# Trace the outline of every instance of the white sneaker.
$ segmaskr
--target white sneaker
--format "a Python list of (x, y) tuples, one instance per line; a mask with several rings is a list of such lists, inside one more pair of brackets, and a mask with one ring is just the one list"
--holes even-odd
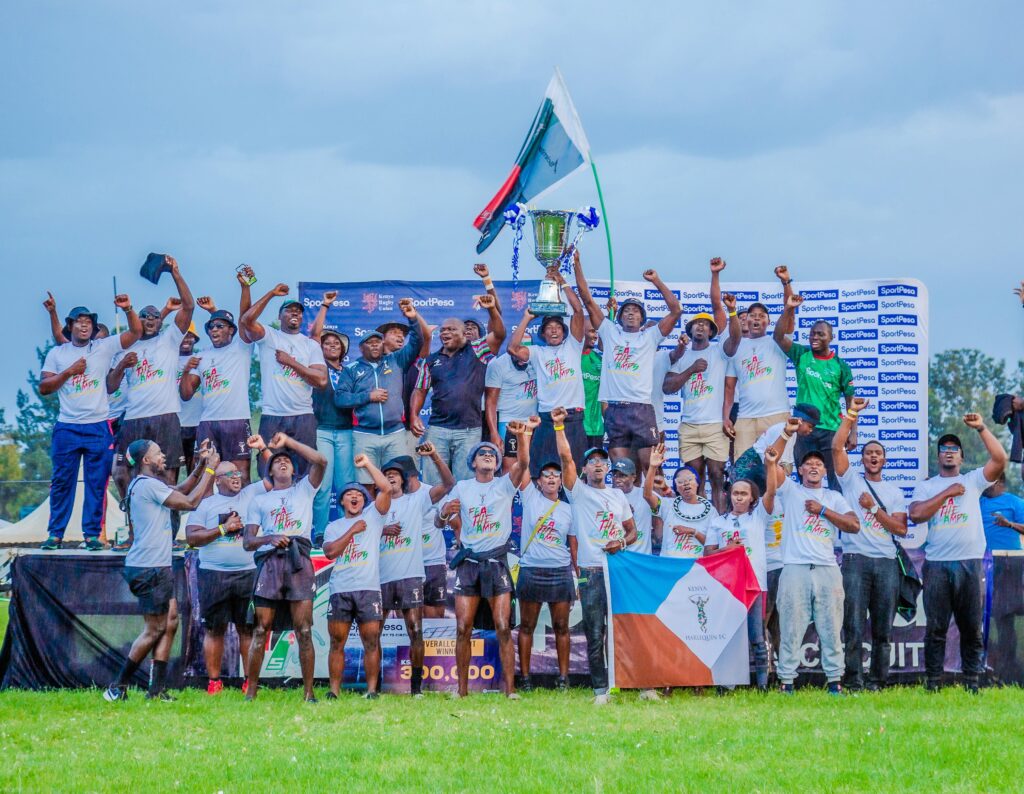
[(593, 705), (597, 706), (601, 706), (606, 705), (610, 703), (610, 695), (606, 693), (602, 694), (596, 695), (593, 700)]
[(659, 701), (662, 699), (654, 689), (646, 689), (641, 691), (639, 695), (639, 699), (643, 701)]

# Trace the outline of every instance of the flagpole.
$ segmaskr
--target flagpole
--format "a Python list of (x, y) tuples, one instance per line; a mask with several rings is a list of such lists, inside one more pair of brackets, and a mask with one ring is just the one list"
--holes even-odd
[(614, 298), (615, 292), (615, 284), (614, 267), (612, 246), (610, 236), (610, 229), (601, 186), (595, 164), (593, 158), (590, 156), (590, 162), (597, 190), (602, 219), (606, 236), (608, 255), (610, 278), (610, 296)]

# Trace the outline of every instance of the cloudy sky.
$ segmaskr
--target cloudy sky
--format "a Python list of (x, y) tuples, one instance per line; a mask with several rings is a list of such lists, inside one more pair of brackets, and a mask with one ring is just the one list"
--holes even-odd
[[(0, 354), (6, 373), (0, 403), (11, 415), (15, 392), (47, 328), (40, 302), (51, 287), (62, 309), (84, 302), (111, 317), (111, 276), (140, 304), (162, 300), (168, 292), (139, 282), (137, 268), (148, 251), (174, 252), (199, 293), (234, 296), (230, 271), (242, 260), (256, 266), (262, 281), (363, 280), (369, 272), (399, 278), (462, 278), (476, 259), (471, 221), (504, 179), (555, 65), (563, 70), (601, 171), (620, 278), (654, 265), (670, 280), (703, 279), (709, 256), (724, 255), (735, 280), (766, 279), (775, 263), (788, 262), (798, 279), (915, 276), (930, 288), (932, 351), (968, 344), (1014, 360), (1021, 357), (1023, 314), (1010, 290), (1024, 274), (1024, 225), (1021, 221), (1024, 125), (1024, 6), (1011, 2), (762, 3), (388, 2), (60, 2), (8, 0), (0, 8), (0, 59), (4, 123), (0, 125), (0, 260), (14, 332)], [(592, 181), (579, 174), (551, 199), (566, 207), (595, 202)], [(499, 276), (508, 271), (509, 247), (505, 234), (485, 255)], [(594, 245), (593, 272), (606, 260)]]

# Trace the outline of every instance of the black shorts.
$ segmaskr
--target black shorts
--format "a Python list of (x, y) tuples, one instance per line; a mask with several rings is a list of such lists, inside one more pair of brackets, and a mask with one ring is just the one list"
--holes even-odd
[(138, 600), (142, 613), (148, 615), (163, 615), (169, 613), (170, 603), (174, 596), (174, 579), (171, 567), (159, 567), (153, 568), (124, 566), (123, 575), (131, 592)]
[(651, 405), (625, 402), (609, 402), (604, 414), (604, 420), (609, 449), (616, 448), (627, 448), (633, 451), (658, 444), (659, 436), (654, 410)]
[[(540, 412), (541, 423), (532, 436), (530, 451), (530, 473), (532, 478), (538, 477), (544, 464), (551, 461), (558, 461), (559, 457), (553, 423), (549, 412)], [(583, 425), (584, 413), (583, 409), (569, 409), (564, 423), (564, 433), (569, 443), (573, 458), (578, 466), (582, 466), (582, 457), (587, 448), (587, 438)]]
[(167, 468), (174, 469), (184, 464), (185, 460), (182, 444), (180, 423), (177, 412), (148, 417), (123, 420), (118, 429), (116, 440), (116, 462), (121, 465), (126, 465), (125, 454), (130, 444), (139, 439), (147, 439), (156, 443), (165, 455)]
[(192, 469), (194, 458), (194, 452), (196, 444), (196, 435), (197, 427), (193, 426), (191, 427), (181, 426), (181, 437), (183, 453), (186, 467)]
[(252, 435), (249, 420), (245, 419), (231, 420), (201, 421), (197, 427), (195, 436), (197, 443), (202, 443), (204, 439), (209, 439), (213, 447), (224, 461), (248, 460), (250, 456), (250, 450), (245, 442)]
[(575, 584), (569, 566), (550, 568), (520, 566), (518, 580), (516, 584), (516, 595), (520, 601), (550, 604), (554, 603), (573, 602), (575, 598)]
[(297, 571), (292, 570), (290, 555), (274, 553), (265, 558), (259, 568), (253, 592), (254, 603), (259, 606), (273, 606), (280, 601), (290, 602), (312, 600), (316, 591), (315, 574), (311, 560), (306, 555), (302, 556), (302, 567)]
[(383, 620), (383, 613), (381, 595), (380, 591), (365, 590), (331, 594), (329, 602), (329, 609), (327, 618), (329, 622), (365, 623)]
[(198, 573), (198, 583), (199, 599), (203, 627), (215, 630), (222, 629), (232, 622), (239, 629), (246, 625), (248, 608), (252, 599), (255, 580), (255, 570), (227, 571), (205, 570), (200, 566)]
[(470, 560), (463, 561), (455, 570), (456, 574), (454, 590), (456, 595), (489, 598), (512, 592), (513, 588), (511, 575), (504, 557), (500, 557), (479, 562)]
[[(259, 426), (259, 433), (265, 441), (269, 442), (277, 432), (282, 432), (300, 442), (315, 449), (317, 445), (316, 438), (317, 423), (314, 415), (311, 413), (293, 416), (276, 416), (262, 415)], [(310, 464), (304, 458), (290, 451), (289, 455), (295, 468), (295, 475), (296, 481), (307, 473)], [(265, 475), (266, 465), (261, 458), (258, 464), (260, 475)]]
[(380, 590), (384, 612), (395, 610), (407, 610), (422, 607), (424, 600), (424, 580), (417, 577), (382, 583)]
[(443, 564), (429, 565), (425, 566), (425, 577), (423, 589), (423, 606), (447, 606), (447, 578), (448, 570), (447, 565)]

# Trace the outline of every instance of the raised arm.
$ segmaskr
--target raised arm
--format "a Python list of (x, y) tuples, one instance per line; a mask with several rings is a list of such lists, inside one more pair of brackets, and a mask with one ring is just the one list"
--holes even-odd
[(277, 432), (270, 441), (269, 446), (274, 450), (291, 450), (308, 462), (309, 466), (307, 476), (309, 482), (314, 488), (318, 488), (322, 482), (327, 461), (323, 454), (313, 448), (282, 432)]
[(365, 454), (357, 454), (353, 460), (354, 467), (365, 469), (370, 476), (377, 491), (374, 501), (376, 509), (379, 514), (384, 515), (389, 511), (392, 502), (391, 487), (387, 479)]
[(605, 319), (605, 314), (594, 299), (584, 273), (578, 249), (574, 253), (574, 272), (579, 298), (589, 314), (593, 328), (597, 330)]
[(742, 335), (741, 326), (738, 318), (736, 297), (732, 294), (726, 294), (723, 299), (725, 306), (728, 311), (728, 336), (723, 343), (723, 350), (728, 357), (734, 356), (738, 348)]
[(126, 349), (136, 342), (142, 336), (142, 328), (141, 321), (132, 306), (130, 298), (127, 294), (120, 294), (115, 297), (114, 303), (116, 307), (121, 309), (125, 312), (128, 329), (120, 334), (121, 349)]
[(208, 444), (204, 442), (197, 451), (197, 462), (193, 470), (184, 482), (174, 488), (164, 501), (163, 505), (173, 510), (183, 511), (193, 511), (212, 489), (214, 478), (214, 472), (220, 461), (219, 454)]
[(719, 329), (725, 329), (727, 321), (727, 316), (725, 308), (723, 307), (722, 294), (720, 283), (720, 273), (726, 268), (726, 263), (721, 257), (716, 257), (710, 260), (711, 279), (709, 291), (712, 309), (712, 313), (716, 324)]
[(1000, 442), (986, 427), (980, 414), (974, 413), (964, 415), (963, 420), (966, 425), (978, 432), (989, 456), (989, 460), (984, 465), (983, 472), (985, 479), (989, 482), (994, 482), (1005, 469), (1008, 459), (1007, 453)]
[(524, 312), (521, 320), (513, 332), (507, 348), (508, 353), (521, 363), (525, 363), (529, 361), (529, 350), (522, 344), (528, 324), (534, 319), (535, 315), (532, 314), (527, 306)]
[(511, 482), (517, 488), (524, 488), (530, 481), (530, 447), (533, 433), (541, 423), (539, 416), (531, 416), (524, 422), (510, 422), (509, 426), (517, 437), (517, 456), (508, 473)]
[(657, 511), (660, 504), (660, 496), (654, 493), (654, 480), (665, 460), (665, 444), (661, 442), (651, 449), (648, 468), (644, 481), (642, 494), (644, 499), (648, 506), (652, 511)]
[[(788, 303), (789, 299), (794, 293), (792, 286), (792, 279), (786, 265), (779, 265), (774, 270), (775, 275), (780, 281), (783, 287), (783, 304)], [(781, 317), (778, 325), (782, 326), (784, 335), (793, 334), (795, 330), (795, 316), (789, 318), (787, 322), (783, 323)]]
[(506, 332), (499, 306), (496, 297), (488, 292), (478, 298), (479, 305), (487, 311), (489, 316), (486, 339), (488, 347), (492, 354), (497, 355), (506, 336)]
[[(245, 334), (243, 338), (247, 341), (253, 342), (261, 340), (265, 335), (266, 330), (258, 319), (273, 298), (288, 296), (289, 288), (286, 284), (280, 283), (263, 295), (242, 314), (239, 321), (239, 330)], [(243, 286), (243, 293), (247, 287)]]
[(776, 343), (785, 353), (789, 352), (793, 344), (793, 340), (787, 337), (787, 333), (792, 333), (786, 329), (792, 329), (795, 325), (795, 314), (797, 307), (801, 305), (803, 301), (803, 297), (798, 294), (793, 294), (787, 298), (783, 314), (777, 322), (773, 334), (773, 338)]
[(48, 298), (43, 302), (43, 306), (48, 314), (53, 338), (56, 345), (64, 344), (68, 341), (63, 332), (63, 325), (60, 321), (57, 311), (55, 300), (51, 292), (47, 291)]
[(455, 485), (456, 481), (450, 469), (431, 442), (425, 442), (416, 448), (417, 454), (423, 457), (429, 457), (434, 464), (441, 480), (441, 484), (432, 486), (429, 491), (431, 501), (434, 505), (444, 496), (448, 494)]
[(662, 336), (667, 337), (676, 326), (682, 314), (682, 309), (679, 300), (654, 269), (649, 269), (643, 272), (643, 278), (659, 289), (666, 304), (668, 313), (657, 323)]
[(557, 450), (562, 468), (562, 482), (566, 491), (570, 491), (576, 484), (578, 477), (575, 461), (573, 459), (571, 447), (565, 432), (564, 423), (568, 415), (564, 407), (558, 406), (551, 411), (551, 415), (555, 437)]
[(853, 397), (848, 408), (843, 417), (839, 428), (834, 435), (832, 445), (834, 469), (837, 476), (844, 476), (849, 469), (849, 460), (847, 448), (847, 441), (856, 427), (859, 412), (865, 409), (869, 402), (866, 398)]
[[(236, 272), (236, 279), (240, 286), (240, 293), (238, 317), (239, 319), (248, 311), (252, 304), (250, 281), (255, 282), (256, 278), (253, 268), (251, 266), (243, 264)], [(240, 326), (238, 333), (245, 342), (251, 342), (255, 340), (249, 338)]]
[(473, 268), (474, 272), (481, 280), (486, 293), (494, 297), (496, 306), (500, 314), (501, 311), (500, 300), (490, 275), (488, 266), (483, 263), (476, 263)]
[(398, 301), (399, 308), (408, 323), (410, 330), (403, 346), (393, 354), (395, 362), (404, 371), (415, 362), (418, 357), (429, 355), (429, 345), (430, 331), (425, 320), (415, 307), (411, 298), (403, 298)]
[(181, 273), (176, 258), (167, 255), (167, 260), (171, 268), (170, 273), (177, 289), (181, 304), (177, 311), (174, 322), (183, 334), (187, 332), (191, 324), (196, 303), (191, 291)]
[[(789, 441), (799, 428), (799, 424), (800, 420), (792, 416), (786, 420), (786, 424), (780, 435), (772, 444), (770, 448), (775, 450), (777, 454), (777, 460), (780, 460), (786, 446)], [(767, 449), (764, 457), (767, 459)]]
[(766, 488), (761, 500), (761, 503), (767, 514), (771, 515), (775, 509), (775, 500), (780, 481), (780, 471), (779, 462), (781, 453), (774, 445), (766, 450), (764, 455)]
[(327, 312), (330, 306), (336, 298), (338, 293), (336, 290), (330, 290), (323, 293), (321, 304), (310, 328), (308, 334), (310, 338), (318, 342), (320, 341), (326, 319)]
[(572, 309), (572, 314), (569, 321), (569, 332), (577, 342), (582, 342), (584, 337), (584, 313), (583, 304), (557, 267), (550, 267), (547, 274), (558, 284), (561, 291), (565, 296), (566, 300)]

